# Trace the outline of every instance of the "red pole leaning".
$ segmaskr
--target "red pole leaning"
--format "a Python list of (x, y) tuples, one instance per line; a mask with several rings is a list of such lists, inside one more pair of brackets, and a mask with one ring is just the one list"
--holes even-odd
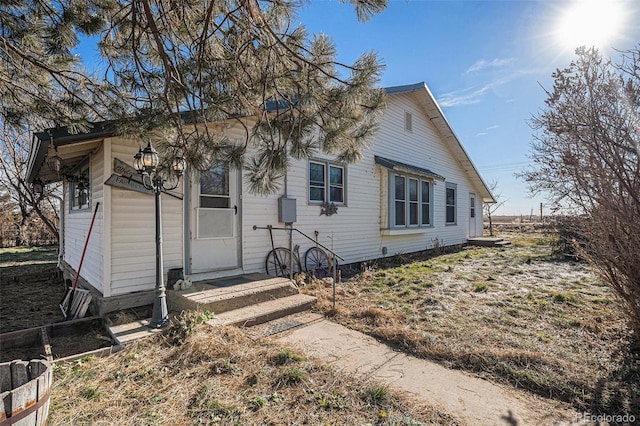
[(100, 202), (97, 202), (95, 208), (86, 239), (77, 272), (73, 285), (73, 292), (75, 292), (80, 273), (85, 255), (92, 230)]

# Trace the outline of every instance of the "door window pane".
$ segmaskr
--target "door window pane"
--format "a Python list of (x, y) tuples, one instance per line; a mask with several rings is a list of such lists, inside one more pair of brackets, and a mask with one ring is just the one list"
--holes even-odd
[(203, 173), (200, 180), (200, 207), (205, 208), (229, 208), (230, 203), (229, 192), (229, 170), (228, 166), (217, 166)]

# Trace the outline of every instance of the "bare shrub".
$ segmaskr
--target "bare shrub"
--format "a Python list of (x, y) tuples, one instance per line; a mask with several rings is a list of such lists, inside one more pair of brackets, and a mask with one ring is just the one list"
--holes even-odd
[(553, 91), (547, 92), (546, 109), (533, 118), (532, 127), (536, 131), (531, 155), (536, 167), (522, 173), (534, 192), (549, 193), (553, 205), (578, 217), (585, 224), (579, 228), (576, 247), (578, 255), (589, 261), (596, 271), (623, 301), (629, 324), (634, 331), (636, 343), (640, 341), (640, 236), (640, 134), (637, 130), (640, 114), (640, 48), (623, 53), (619, 65), (603, 59), (597, 49), (578, 48), (577, 57), (566, 69), (555, 71)]

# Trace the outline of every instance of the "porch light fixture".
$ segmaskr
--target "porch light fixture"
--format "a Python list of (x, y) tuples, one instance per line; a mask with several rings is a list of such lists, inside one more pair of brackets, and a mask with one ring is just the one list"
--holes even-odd
[(62, 159), (57, 154), (57, 147), (56, 150), (56, 155), (52, 156), (47, 159), (47, 165), (49, 169), (53, 172), (57, 174), (59, 174), (62, 168)]
[(47, 159), (47, 165), (50, 170), (55, 173), (59, 174), (62, 168), (62, 159), (58, 155), (58, 148), (55, 144), (53, 138), (53, 133), (49, 132), (50, 139), (50, 143), (55, 149), (55, 155)]
[(31, 188), (33, 194), (38, 197), (42, 196), (44, 192), (44, 184), (40, 178), (36, 178), (32, 183)]
[(152, 318), (149, 327), (155, 329), (165, 327), (169, 321), (166, 300), (166, 289), (163, 274), (161, 201), (161, 192), (174, 189), (179, 185), (179, 180), (185, 169), (185, 163), (183, 157), (179, 155), (172, 159), (171, 164), (171, 173), (175, 179), (172, 185), (167, 186), (167, 181), (158, 170), (159, 160), (158, 154), (149, 141), (148, 146), (143, 149), (139, 149), (138, 153), (133, 157), (133, 165), (135, 170), (141, 175), (143, 185), (148, 189), (154, 191), (155, 205), (155, 237), (156, 259), (155, 296), (153, 306)]

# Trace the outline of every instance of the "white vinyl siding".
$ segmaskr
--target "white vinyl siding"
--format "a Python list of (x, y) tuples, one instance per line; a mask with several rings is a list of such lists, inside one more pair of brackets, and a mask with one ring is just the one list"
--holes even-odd
[[(457, 222), (466, 226), (446, 226), (446, 183), (409, 174), (396, 173), (405, 178), (405, 226), (396, 229), (393, 203), (396, 199), (392, 190), (395, 173), (375, 163), (375, 155), (430, 170), (457, 184), (456, 194), (481, 193), (484, 189), (474, 187), (469, 176), (449, 146), (450, 142), (441, 135), (428, 117), (438, 117), (439, 111), (425, 107), (418, 99), (424, 94), (406, 93), (388, 96), (386, 109), (379, 124), (379, 130), (373, 137), (360, 162), (344, 166), (336, 163), (333, 157), (319, 153), (311, 160), (290, 160), (287, 172), (287, 183), (275, 194), (264, 196), (249, 194), (246, 175), (242, 176), (238, 214), (241, 225), (239, 238), (241, 242), (240, 268), (221, 272), (229, 275), (241, 273), (264, 272), (265, 258), (272, 247), (268, 231), (252, 227), (281, 226), (278, 222), (278, 198), (284, 195), (297, 201), (297, 220), (293, 226), (314, 239), (316, 230), (318, 242), (333, 249), (348, 263), (366, 261), (388, 255), (431, 249), (436, 241), (447, 246), (466, 242), (471, 209), (468, 196), (456, 197)], [(153, 289), (155, 281), (154, 207), (153, 196), (109, 186), (109, 196), (98, 212), (81, 275), (99, 290), (103, 285), (103, 263), (110, 260), (110, 275), (104, 285), (112, 287), (107, 294), (116, 295)], [(114, 157), (130, 164), (139, 147), (135, 141), (113, 137), (106, 159), (96, 153), (91, 159), (91, 209), (65, 216), (65, 260), (73, 267), (77, 267), (95, 203), (103, 200), (103, 183), (110, 175)], [(179, 200), (163, 194), (162, 201), (164, 272), (171, 268), (183, 267), (183, 203)], [(299, 245), (302, 263), (307, 249), (316, 245), (294, 232), (293, 245)], [(321, 201), (335, 200), (338, 212), (330, 216), (321, 214)], [(283, 231), (273, 231), (274, 246), (288, 247), (288, 234)], [(310, 183), (310, 163), (322, 165), (322, 178)], [(111, 209), (109, 229), (104, 229), (102, 208)], [(230, 137), (242, 138), (244, 134), (239, 125), (227, 131)], [(404, 131), (407, 112), (411, 115), (411, 132)], [(65, 208), (69, 210), (68, 183), (65, 189)], [(418, 199), (411, 191), (412, 180), (417, 183)], [(318, 195), (311, 196), (311, 187), (319, 188), (323, 198)], [(108, 232), (111, 243), (103, 242), (104, 232)], [(198, 207), (199, 200), (191, 199), (191, 208)], [(481, 230), (481, 214), (476, 214), (478, 223)], [(418, 222), (412, 214), (417, 206)], [(111, 251), (103, 258), (103, 248)], [(338, 202), (341, 192), (343, 204)]]
[[(445, 245), (466, 243), (468, 230), (466, 226), (445, 226), (445, 182), (433, 181), (409, 174), (405, 175), (429, 183), (429, 202), (420, 203), (421, 212), (425, 209), (429, 212), (428, 223), (421, 222), (420, 226), (394, 228), (394, 195), (391, 190), (395, 174), (375, 163), (375, 155), (428, 169), (457, 183), (458, 191), (475, 192), (466, 173), (441, 136), (410, 94), (388, 96), (388, 106), (370, 148), (364, 151), (362, 161), (349, 165), (345, 183), (345, 192), (348, 196), (348, 207), (339, 206), (337, 213), (331, 216), (320, 215), (321, 206), (309, 202), (309, 160), (292, 160), (287, 173), (287, 197), (297, 199), (297, 221), (293, 226), (313, 238), (318, 230), (318, 241), (343, 257), (346, 263), (365, 261), (382, 257), (384, 247), (388, 255), (418, 251), (432, 248), (435, 240)], [(254, 230), (252, 226), (278, 226), (277, 209), (277, 198), (284, 195), (283, 190), (271, 196), (256, 196), (247, 192), (246, 187), (243, 196), (243, 272), (264, 272), (265, 257), (271, 248), (268, 230)], [(304, 252), (315, 244), (294, 232), (293, 244), (300, 246), (300, 260), (304, 263)], [(274, 230), (274, 246), (288, 247), (287, 232)], [(468, 219), (468, 200), (458, 198), (461, 222)], [(413, 133), (403, 131), (406, 111), (412, 112)], [(310, 160), (321, 163), (334, 161), (329, 156)], [(426, 220), (427, 216), (421, 213), (420, 220)], [(432, 117), (436, 112), (429, 112)]]
[[(144, 194), (115, 187), (111, 187), (111, 294), (115, 295), (154, 289), (155, 285), (155, 208), (153, 195)], [(182, 201), (164, 193), (161, 200), (164, 277), (166, 281), (168, 269), (183, 267), (183, 228)], [(113, 139), (110, 162), (117, 158), (131, 165), (139, 145), (134, 141), (122, 139)], [(179, 194), (183, 191), (181, 185), (174, 192)]]
[[(64, 214), (64, 261), (77, 272), (82, 258), (82, 254), (87, 236), (89, 236), (87, 248), (79, 275), (98, 290), (103, 292), (103, 237), (104, 233), (103, 216), (104, 209), (103, 196), (104, 167), (103, 156), (99, 154), (92, 155), (87, 165), (91, 172), (89, 178), (90, 193), (87, 207), (82, 210), (76, 210), (71, 214)], [(63, 208), (70, 212), (72, 205), (70, 199), (71, 185), (68, 181), (64, 185), (65, 195)], [(100, 203), (90, 235), (89, 230), (95, 208), (98, 202)]]

